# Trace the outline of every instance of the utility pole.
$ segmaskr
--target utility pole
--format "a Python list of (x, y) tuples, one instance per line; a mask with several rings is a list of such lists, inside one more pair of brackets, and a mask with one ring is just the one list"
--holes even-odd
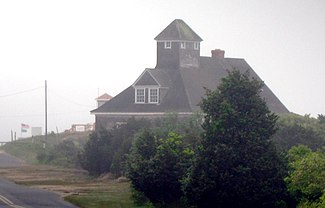
[(48, 133), (47, 128), (47, 80), (45, 80), (45, 140), (43, 144), (44, 149), (45, 147), (45, 141), (47, 141), (47, 131)]

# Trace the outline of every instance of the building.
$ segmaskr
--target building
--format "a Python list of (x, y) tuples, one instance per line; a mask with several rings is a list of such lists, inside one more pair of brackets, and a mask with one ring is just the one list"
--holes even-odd
[(94, 124), (72, 124), (71, 129), (68, 130), (68, 132), (84, 132), (93, 131), (94, 129)]
[(112, 96), (106, 93), (104, 93), (104, 94), (100, 96), (97, 98), (96, 99), (97, 103), (97, 107), (99, 107), (106, 103), (108, 101), (113, 98)]
[[(225, 58), (225, 52), (222, 50), (212, 50), (212, 57), (204, 57), (200, 56), (200, 44), (202, 40), (183, 20), (176, 19), (165, 28), (155, 39), (157, 42), (157, 64), (155, 68), (146, 68), (136, 81), (126, 89), (106, 103), (90, 112), (95, 115), (96, 123), (96, 128), (109, 128), (119, 123), (125, 122), (128, 118), (133, 117), (138, 118), (142, 117), (151, 119), (164, 116), (168, 113), (172, 112), (177, 113), (179, 117), (187, 117), (199, 110), (199, 103), (201, 99), (205, 94), (205, 88), (214, 89), (220, 84), (221, 78), (227, 76), (228, 72), (235, 69), (244, 72), (249, 71), (250, 75), (260, 80), (258, 76), (244, 59), (234, 58)], [(279, 114), (289, 112), (288, 110), (266, 85), (260, 95), (265, 98), (268, 106), (271, 111)]]
[(34, 136), (38, 136), (42, 135), (42, 127), (31, 127), (31, 135)]

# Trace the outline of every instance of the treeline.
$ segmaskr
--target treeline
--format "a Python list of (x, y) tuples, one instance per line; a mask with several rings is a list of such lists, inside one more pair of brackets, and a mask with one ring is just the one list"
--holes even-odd
[(198, 114), (185, 121), (178, 118), (177, 114), (169, 114), (164, 118), (154, 120), (156, 121), (151, 121), (144, 119), (137, 120), (133, 118), (129, 119), (126, 123), (109, 130), (102, 130), (98, 132), (93, 132), (90, 136), (90, 138), (79, 155), (79, 161), (82, 167), (88, 171), (92, 175), (97, 176), (108, 172), (113, 173), (116, 177), (121, 176), (126, 174), (128, 157), (131, 149), (135, 142), (135, 138), (142, 134), (143, 131), (148, 131), (152, 132), (162, 141), (167, 139), (169, 132), (174, 132), (180, 135), (183, 135), (184, 140), (194, 148), (198, 142), (202, 131), (200, 125), (202, 117)]

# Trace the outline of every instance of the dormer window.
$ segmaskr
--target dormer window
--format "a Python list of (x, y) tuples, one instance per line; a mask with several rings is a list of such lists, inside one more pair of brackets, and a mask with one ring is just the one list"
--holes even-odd
[(135, 87), (135, 104), (158, 104), (159, 102), (159, 87), (152, 86), (148, 87), (143, 86), (141, 87)]
[(186, 47), (186, 42), (181, 42), (180, 45), (181, 49), (185, 49)]
[(136, 88), (135, 93), (135, 103), (145, 103), (145, 88)]
[(199, 50), (199, 42), (194, 42), (194, 48), (195, 50)]
[(159, 92), (158, 88), (149, 88), (149, 103), (158, 103), (159, 93)]
[(171, 47), (171, 41), (165, 41), (164, 44), (164, 48), (166, 49), (170, 49)]

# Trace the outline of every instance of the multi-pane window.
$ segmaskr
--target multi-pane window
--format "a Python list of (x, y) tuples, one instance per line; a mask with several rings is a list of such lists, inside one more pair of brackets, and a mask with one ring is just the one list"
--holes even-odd
[(138, 88), (137, 90), (136, 88), (135, 100), (136, 98), (135, 102), (138, 103), (145, 103), (145, 89), (143, 88)]
[(149, 91), (149, 103), (158, 103), (158, 96), (159, 98), (158, 93), (158, 89), (156, 88), (150, 88)]
[(165, 41), (164, 43), (164, 47), (168, 49), (172, 48), (171, 47), (171, 41)]
[(138, 87), (140, 88), (135, 88), (135, 102), (136, 104), (155, 103), (159, 103), (159, 88), (157, 87), (148, 88), (144, 87)]
[(185, 42), (181, 42), (180, 45), (181, 48), (184, 49), (186, 48), (186, 43)]
[(194, 48), (195, 50), (199, 50), (199, 42), (194, 42)]

